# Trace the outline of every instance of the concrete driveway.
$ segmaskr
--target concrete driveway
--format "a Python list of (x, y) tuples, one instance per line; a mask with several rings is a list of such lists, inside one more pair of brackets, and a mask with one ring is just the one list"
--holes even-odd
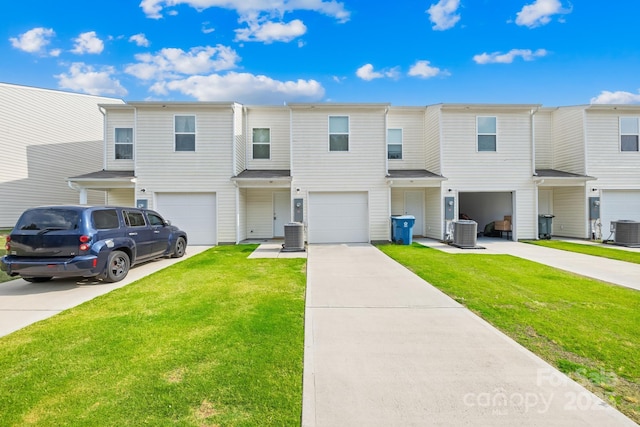
[(209, 248), (205, 246), (188, 246), (186, 255), (181, 258), (164, 258), (142, 264), (132, 268), (125, 279), (116, 283), (105, 283), (88, 279), (60, 279), (42, 283), (30, 283), (20, 279), (0, 283), (0, 336), (7, 335), (26, 326), (49, 317), (118, 288), (125, 286), (139, 279), (197, 254)]

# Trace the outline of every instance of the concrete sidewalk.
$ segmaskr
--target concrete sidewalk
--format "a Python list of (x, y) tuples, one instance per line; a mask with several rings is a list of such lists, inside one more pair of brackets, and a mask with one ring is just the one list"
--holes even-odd
[[(640, 264), (626, 262), (545, 247), (502, 239), (488, 238), (478, 239), (478, 245), (486, 249), (461, 249), (432, 239), (416, 239), (416, 243), (451, 253), (500, 254), (508, 254), (533, 261), (566, 271), (618, 285), (640, 290)], [(639, 248), (627, 248), (609, 245), (603, 245), (609, 248), (638, 252)]]
[(302, 425), (306, 427), (463, 425), (478, 426), (636, 426), (633, 422), (469, 311), (370, 245), (365, 244), (309, 245), (305, 337), (305, 356)]

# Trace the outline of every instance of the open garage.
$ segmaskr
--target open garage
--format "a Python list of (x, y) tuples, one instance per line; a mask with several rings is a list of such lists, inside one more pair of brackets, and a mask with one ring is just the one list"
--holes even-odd
[(503, 220), (505, 216), (512, 216), (512, 224), (515, 219), (513, 214), (514, 210), (513, 192), (461, 192), (458, 194), (459, 200), (459, 215), (462, 219), (465, 216), (477, 222), (478, 226), (478, 232), (484, 232), (486, 226), (495, 221)]

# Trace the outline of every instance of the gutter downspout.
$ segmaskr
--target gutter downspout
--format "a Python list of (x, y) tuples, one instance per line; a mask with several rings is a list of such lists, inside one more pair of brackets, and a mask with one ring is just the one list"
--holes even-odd
[(103, 170), (106, 170), (107, 164), (107, 130), (106, 115), (106, 111), (103, 107), (99, 106), (98, 107), (98, 108), (100, 112), (103, 116)]
[(68, 182), (68, 186), (72, 189), (79, 192), (79, 203), (82, 205), (86, 205), (88, 202), (88, 196), (87, 189), (81, 186), (70, 181), (66, 181)]

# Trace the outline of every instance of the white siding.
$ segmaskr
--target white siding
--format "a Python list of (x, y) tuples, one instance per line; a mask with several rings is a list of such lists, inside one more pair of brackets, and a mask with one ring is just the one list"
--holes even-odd
[(247, 193), (248, 189), (237, 189), (238, 191), (237, 195), (238, 199), (238, 203), (237, 222), (239, 228), (237, 241), (239, 242), (244, 240), (248, 238), (247, 233)]
[(130, 207), (136, 206), (134, 196), (134, 189), (112, 189), (106, 192), (106, 199), (105, 203), (109, 205), (116, 206), (132, 206)]
[(620, 152), (619, 117), (640, 117), (640, 106), (636, 113), (627, 111), (623, 113), (615, 111), (588, 111), (586, 115), (587, 123), (587, 132), (588, 162), (587, 171), (589, 175), (597, 177), (599, 179), (591, 184), (601, 189), (640, 189), (640, 152)]
[(584, 107), (576, 108), (573, 107), (569, 108), (558, 109), (554, 114), (554, 162), (553, 169), (579, 174), (584, 174), (586, 169), (585, 160), (584, 110)]
[(442, 239), (443, 237), (444, 224), (443, 215), (443, 199), (441, 195), (440, 188), (425, 188), (425, 227), (424, 231), (425, 237), (436, 239)]
[[(0, 145), (3, 149), (0, 161), (0, 227), (12, 227), (23, 210), (31, 206), (51, 204), (78, 203), (79, 193), (69, 188), (66, 181), (69, 177), (97, 171), (103, 169), (103, 117), (98, 108), (99, 103), (122, 103), (117, 99), (76, 94), (0, 83)], [(104, 204), (104, 192), (90, 192), (88, 203)]]
[(246, 163), (246, 158), (245, 147), (247, 136), (245, 133), (246, 120), (243, 111), (243, 107), (239, 104), (234, 104), (234, 144), (235, 156), (234, 175), (237, 175), (247, 168)]
[[(219, 107), (195, 104), (190, 107), (169, 106), (168, 108), (137, 106), (137, 142), (138, 146), (136, 163), (137, 189), (136, 199), (149, 199), (149, 207), (153, 207), (153, 193), (206, 192), (215, 192), (218, 209), (218, 231), (217, 238), (220, 243), (235, 243), (237, 238), (236, 231), (237, 222), (236, 211), (236, 190), (230, 180), (233, 170), (233, 116), (231, 107)], [(174, 114), (196, 115), (196, 152), (174, 152)], [(143, 194), (142, 187), (147, 190)]]
[[(358, 192), (369, 191), (369, 210), (370, 240), (390, 240), (390, 224), (389, 189), (385, 180), (386, 144), (385, 112), (383, 107), (360, 108), (356, 106), (320, 106), (320, 108), (293, 107), (293, 141), (292, 188), (300, 190), (299, 196), (306, 198), (307, 191), (353, 191)], [(350, 119), (349, 152), (329, 152), (328, 119), (329, 115), (347, 115)]]
[(437, 174), (441, 174), (441, 138), (440, 136), (441, 128), (440, 124), (441, 112), (439, 105), (434, 107), (428, 107), (425, 116), (425, 159), (425, 165), (427, 170)]
[(424, 108), (418, 109), (397, 108), (391, 109), (388, 115), (388, 129), (402, 129), (403, 133), (403, 145), (402, 160), (390, 159), (388, 162), (389, 169), (425, 169), (424, 119)]
[(553, 155), (554, 151), (553, 126), (553, 110), (541, 110), (534, 115), (535, 127), (535, 161), (536, 169), (554, 169)]
[[(107, 110), (105, 119), (106, 123), (106, 145), (105, 150), (106, 169), (115, 171), (130, 170), (135, 170), (135, 158), (137, 146), (135, 128), (135, 110), (132, 108), (124, 109), (118, 108)], [(115, 160), (115, 128), (132, 128), (134, 131), (134, 159), (128, 160)]]
[[(246, 169), (253, 170), (286, 170), (290, 169), (290, 108), (276, 107), (251, 107), (247, 109), (247, 120)], [(252, 144), (253, 132), (253, 128), (269, 128), (271, 138), (270, 159), (253, 159), (253, 149)]]
[(557, 187), (553, 189), (553, 213), (555, 216), (552, 220), (552, 234), (558, 236), (580, 238), (589, 238), (588, 226), (586, 193), (584, 187)]

